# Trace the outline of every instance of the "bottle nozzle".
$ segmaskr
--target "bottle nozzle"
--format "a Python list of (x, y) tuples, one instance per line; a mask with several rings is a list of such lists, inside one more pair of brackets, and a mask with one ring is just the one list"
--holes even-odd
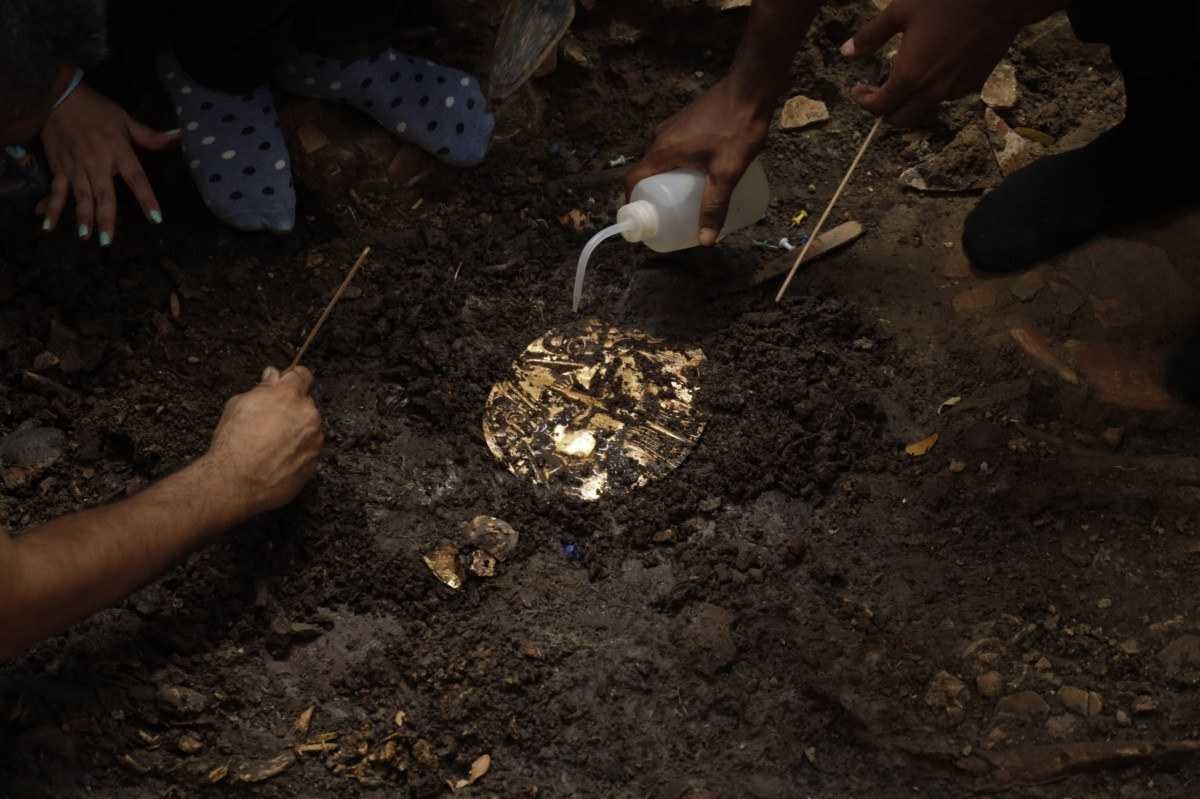
[[(585, 246), (579, 258), (574, 286), (573, 299), (573, 311), (578, 312), (582, 296), (584, 277), (588, 263), (596, 248), (604, 241), (615, 236), (626, 234), (635, 229), (634, 223), (628, 220), (621, 220), (616, 224), (602, 230), (592, 237)], [(617, 218), (620, 220), (620, 213)]]

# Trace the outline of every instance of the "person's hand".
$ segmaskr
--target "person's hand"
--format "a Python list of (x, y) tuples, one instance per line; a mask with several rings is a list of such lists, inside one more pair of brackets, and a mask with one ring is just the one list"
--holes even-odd
[(297, 367), (282, 374), (268, 366), (257, 388), (228, 400), (204, 460), (220, 478), (220, 491), (226, 495), (214, 499), (231, 502), (251, 515), (281, 507), (293, 499), (314, 474), (324, 439), (320, 415), (310, 395), (314, 377), (307, 368)]
[(70, 195), (74, 196), (79, 238), (87, 240), (98, 230), (101, 247), (111, 244), (115, 229), (117, 208), (114, 178), (119, 174), (132, 191), (148, 218), (156, 224), (162, 221), (161, 208), (135, 152), (135, 146), (148, 150), (162, 150), (179, 142), (178, 132), (155, 131), (135, 120), (115, 103), (82, 84), (58, 107), (51, 112), (42, 130), (41, 137), (53, 176), (49, 195), (38, 205), (38, 213), (44, 213), (43, 230), (50, 231), (57, 225)]
[(886, 9), (859, 30), (841, 49), (846, 57), (865, 57), (875, 53), (895, 35), (904, 34), (901, 46), (892, 64), (889, 77), (881, 87), (858, 85), (851, 90), (854, 100), (865, 109), (900, 127), (911, 127), (921, 122), (940, 102), (955, 99), (980, 89), (1011, 45), (1021, 28), (1064, 3), (1045, 0), (1016, 0), (1012, 3), (993, 0), (895, 0)]
[(654, 142), (643, 158), (626, 176), (627, 195), (642, 179), (678, 168), (690, 168), (708, 175), (701, 207), (699, 241), (704, 246), (714, 245), (726, 217), (731, 194), (747, 168), (764, 148), (770, 124), (771, 109), (750, 100), (731, 78), (725, 78), (689, 106), (658, 126)]

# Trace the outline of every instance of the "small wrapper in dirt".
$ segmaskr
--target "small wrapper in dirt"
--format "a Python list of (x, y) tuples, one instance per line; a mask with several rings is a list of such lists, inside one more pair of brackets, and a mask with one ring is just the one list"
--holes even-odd
[(431, 572), (442, 582), (452, 589), (457, 590), (461, 589), (465, 580), (465, 575), (459, 559), (459, 549), (452, 544), (447, 543), (428, 555), (424, 556), (423, 560)]
[(700, 349), (674, 350), (662, 340), (638, 331), (611, 327), (595, 320), (561, 331), (551, 331), (532, 343), (513, 365), (513, 377), (494, 385), (486, 404), (482, 429), (490, 451), (514, 474), (588, 502), (609, 495), (619, 495), (663, 477), (681, 465), (702, 435), (705, 423), (696, 406), (704, 354)]

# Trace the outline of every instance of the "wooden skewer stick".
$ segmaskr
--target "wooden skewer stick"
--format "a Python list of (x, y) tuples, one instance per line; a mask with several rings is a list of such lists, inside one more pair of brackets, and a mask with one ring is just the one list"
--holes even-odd
[(775, 299), (776, 304), (782, 300), (805, 257), (821, 232), (828, 218), (881, 126), (883, 118), (878, 118), (865, 138), (861, 147), (839, 186), (794, 263)]
[(367, 258), (372, 249), (368, 245), (362, 252), (326, 307), (296, 355), (289, 368), (295, 368), (300, 362), (336, 305)]

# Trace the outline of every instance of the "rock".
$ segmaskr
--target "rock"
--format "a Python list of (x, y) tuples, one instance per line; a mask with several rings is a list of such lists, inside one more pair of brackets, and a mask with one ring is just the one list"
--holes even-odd
[(1118, 645), (1119, 650), (1124, 654), (1129, 655), (1135, 655), (1140, 653), (1140, 643), (1135, 639), (1130, 638), (1123, 641)]
[(1103, 706), (1102, 696), (1095, 692), (1091, 692), (1072, 686), (1064, 686), (1058, 691), (1057, 698), (1065, 708), (1085, 717), (1095, 717), (1101, 713)]
[(1073, 736), (1078, 730), (1078, 719), (1074, 716), (1067, 714), (1050, 717), (1046, 723), (1046, 731), (1052, 738), (1063, 739)]
[(1195, 684), (1200, 683), (1200, 636), (1192, 635), (1185, 635), (1178, 638), (1166, 646), (1159, 654), (1159, 659), (1165, 667), (1168, 677), (1177, 682), (1187, 684)]
[(744, 784), (747, 795), (759, 799), (777, 799), (791, 795), (794, 786), (790, 783), (775, 775), (759, 772), (746, 776)]
[(780, 128), (784, 130), (790, 130), (801, 129), (830, 119), (826, 103), (800, 95), (789, 99), (785, 104), (781, 113)]
[(923, 192), (941, 193), (969, 192), (995, 187), (1002, 177), (988, 137), (980, 125), (969, 125), (961, 131), (955, 139), (942, 150), (902, 173), (899, 180), (901, 186)]
[(325, 132), (318, 127), (310, 123), (305, 123), (297, 129), (296, 134), (304, 153), (310, 155), (319, 151), (329, 145), (329, 139)]
[(44, 427), (34, 427), (14, 431), (0, 440), (0, 464), (7, 468), (42, 470), (50, 467), (62, 457), (66, 438), (63, 432), (54, 428)]
[(945, 671), (941, 671), (934, 676), (927, 690), (925, 701), (927, 705), (931, 707), (944, 709), (960, 705), (958, 699), (965, 689), (964, 683), (956, 677)]
[(1156, 712), (1158, 708), (1157, 702), (1150, 695), (1140, 695), (1134, 700), (1132, 711), (1134, 715), (1147, 715)]
[(1110, 427), (1105, 429), (1102, 435), (1102, 439), (1106, 446), (1114, 450), (1119, 448), (1123, 441), (1123, 429), (1119, 427)]
[(183, 754), (187, 755), (194, 754), (202, 750), (204, 745), (199, 739), (191, 735), (184, 735), (178, 740), (177, 745), (178, 750)]
[(179, 715), (194, 715), (202, 712), (208, 707), (209, 701), (207, 696), (195, 690), (181, 686), (160, 686), (158, 693), (159, 700), (170, 709)]
[(1127, 727), (1131, 725), (1131, 717), (1123, 710), (1118, 710), (1116, 713), (1116, 720), (1119, 726)]
[(961, 293), (954, 298), (953, 305), (956, 312), (961, 313), (968, 313), (984, 311), (993, 308), (996, 303), (996, 292), (994, 286), (990, 284), (985, 284)]
[(1010, 288), (1012, 296), (1022, 302), (1031, 302), (1046, 285), (1043, 274), (1036, 270), (1025, 273), (1016, 279)]
[(1015, 68), (1011, 62), (1006, 60), (1000, 62), (986, 81), (981, 91), (981, 98), (985, 104), (991, 108), (1009, 109), (1016, 105), (1019, 94), (1019, 87), (1017, 81)]
[(610, 40), (622, 44), (631, 45), (636, 43), (642, 38), (642, 31), (630, 24), (618, 19), (613, 19), (609, 26), (608, 35)]
[(951, 460), (948, 467), (950, 472), (956, 474), (962, 473), (967, 469), (967, 465), (964, 461), (958, 460)]
[(1049, 704), (1038, 694), (1032, 691), (1025, 691), (1006, 696), (999, 700), (996, 711), (1001, 714), (1022, 717), (1030, 717), (1049, 714), (1050, 710)]
[(1107, 609), (1111, 608), (1113, 603), (1111, 598), (1102, 598), (1097, 601), (1097, 609)]
[(436, 163), (433, 159), (417, 147), (410, 145), (406, 145), (399, 150), (390, 162), (387, 168), (387, 179), (392, 183), (407, 187), (414, 186), (427, 176), (434, 170)]
[(33, 370), (39, 372), (50, 370), (58, 366), (61, 362), (58, 356), (49, 351), (44, 351), (35, 356), (32, 366)]
[(999, 696), (1003, 686), (1003, 682), (1001, 674), (995, 671), (991, 671), (980, 675), (976, 678), (976, 687), (980, 695), (985, 698), (990, 700), (995, 699)]
[(696, 609), (683, 631), (683, 637), (692, 646), (706, 656), (698, 666), (707, 671), (715, 671), (729, 664), (736, 657), (737, 651), (730, 629), (735, 616), (731, 611), (712, 605), (705, 604)]
[(984, 124), (991, 147), (994, 151), (996, 164), (1003, 175), (1007, 176), (1045, 155), (1045, 148), (1036, 142), (1022, 136), (1011, 128), (1002, 118), (989, 108), (985, 113)]

